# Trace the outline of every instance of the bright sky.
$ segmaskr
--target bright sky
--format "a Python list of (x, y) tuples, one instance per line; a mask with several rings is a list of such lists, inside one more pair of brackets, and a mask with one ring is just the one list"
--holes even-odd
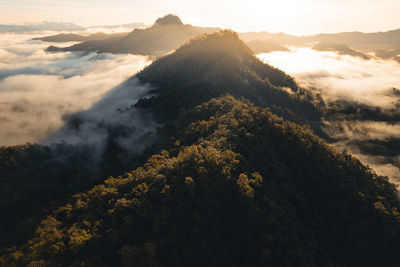
[(121, 24), (135, 22), (153, 23), (157, 18), (168, 13), (178, 14), (185, 23), (203, 26), (217, 26), (223, 28), (230, 28), (237, 31), (256, 31), (283, 32), (293, 34), (308, 34), (328, 32), (353, 31), (357, 30), (366, 32), (383, 31), (400, 28), (400, 0), (240, 0), (204, 0), (200, 1), (186, 0), (0, 0), (0, 23), (5, 24), (44, 21), (58, 21), (73, 22), (82, 26)]

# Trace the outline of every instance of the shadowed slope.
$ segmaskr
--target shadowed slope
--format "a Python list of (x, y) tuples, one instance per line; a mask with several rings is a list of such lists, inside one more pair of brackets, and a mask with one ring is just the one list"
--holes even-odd
[(109, 179), (85, 193), (77, 194), (65, 205), (54, 211), (37, 229), (35, 237), (18, 251), (9, 250), (0, 263), (8, 266), (40, 263), (46, 266), (203, 266), (394, 266), (397, 262), (399, 227), (398, 203), (394, 186), (384, 177), (378, 176), (348, 154), (334, 152), (313, 135), (309, 128), (286, 122), (274, 115), (267, 109), (258, 108), (247, 102), (226, 96), (219, 99), (213, 99), (182, 116), (176, 123), (177, 130), (164, 151), (151, 157), (147, 164), (121, 177)]
[(162, 57), (146, 68), (137, 75), (140, 80), (151, 84), (159, 88), (156, 92), (158, 96), (138, 102), (138, 106), (150, 106), (164, 119), (176, 115), (180, 108), (189, 108), (215, 97), (228, 93), (238, 97), (244, 97), (259, 105), (268, 106), (281, 115), (292, 120), (304, 121), (313, 124), (318, 124), (319, 112), (309, 101), (311, 96), (298, 87), (293, 78), (278, 69), (264, 63), (257, 59), (247, 45), (239, 39), (236, 33), (227, 30), (217, 33), (199, 36), (176, 50), (173, 54)]

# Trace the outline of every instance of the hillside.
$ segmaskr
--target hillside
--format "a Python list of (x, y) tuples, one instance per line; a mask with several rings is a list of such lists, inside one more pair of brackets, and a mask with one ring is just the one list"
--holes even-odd
[[(99, 154), (91, 147), (57, 145), (53, 147), (30, 145), (19, 147), (0, 148), (0, 178), (2, 226), (7, 226), (0, 248), (0, 266), (311, 266), (397, 266), (400, 234), (400, 204), (396, 186), (347, 153), (335, 151), (321, 140), (306, 123), (316, 128), (320, 112), (309, 101), (310, 96), (300, 88), (292, 78), (283, 72), (258, 60), (247, 46), (230, 30), (196, 37), (169, 55), (159, 58), (137, 75), (138, 79), (157, 88), (152, 93), (126, 109), (117, 111), (113, 116), (125, 116), (124, 124), (137, 110), (152, 112), (161, 126), (157, 131), (158, 141), (136, 157), (131, 157), (118, 147), (112, 137), (136, 132), (134, 128), (114, 124), (101, 158), (91, 163)], [(79, 128), (84, 117), (78, 114), (68, 122)], [(103, 128), (108, 121), (100, 120)]]
[(169, 15), (158, 19), (151, 27), (144, 29), (136, 29), (124, 36), (117, 37), (100, 40), (91, 40), (74, 45), (66, 48), (62, 48), (51, 46), (46, 50), (51, 51), (83, 51), (88, 52), (93, 51), (115, 53), (127, 53), (145, 55), (161, 55), (169, 52), (177, 48), (192, 38), (203, 33), (210, 33), (219, 30), (215, 28), (206, 28), (189, 25), (184, 25), (177, 16)]
[(239, 39), (237, 33), (227, 30), (212, 34), (199, 36), (181, 47), (175, 53), (160, 58), (137, 75), (141, 81), (149, 83), (159, 88), (154, 92), (158, 95), (140, 102), (136, 105), (143, 107), (150, 106), (161, 119), (172, 118), (177, 115), (181, 108), (191, 108), (212, 98), (228, 93), (238, 97), (244, 97), (261, 106), (268, 106), (275, 112), (291, 120), (310, 123), (318, 128), (320, 116), (318, 109), (310, 103), (310, 95), (298, 87), (294, 79), (278, 69), (264, 63), (257, 59), (253, 53), (245, 43)]
[(348, 154), (334, 152), (313, 135), (309, 128), (285, 121), (272, 114), (268, 109), (261, 109), (246, 101), (227, 96), (207, 102), (176, 120), (176, 131), (162, 152), (151, 157), (145, 165), (120, 177), (112, 178), (86, 192), (78, 194), (42, 221), (31, 241), (17, 250), (10, 250), (1, 259), (8, 266), (40, 263), (44, 266), (209, 266), (355, 266), (394, 266), (397, 260), (399, 229), (398, 201), (394, 187), (385, 177), (379, 177)]

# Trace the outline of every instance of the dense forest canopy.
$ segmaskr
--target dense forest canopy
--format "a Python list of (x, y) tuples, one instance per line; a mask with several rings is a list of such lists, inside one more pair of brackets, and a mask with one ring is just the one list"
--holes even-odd
[(38, 227), (33, 238), (19, 249), (9, 249), (2, 259), (4, 265), (83, 266), (227, 266), (260, 266), (264, 265), (283, 266), (358, 266), (394, 266), (397, 261), (399, 226), (398, 202), (394, 186), (348, 154), (335, 152), (314, 135), (309, 128), (285, 121), (265, 109), (259, 108), (244, 100), (240, 101), (230, 95), (202, 104), (175, 121), (176, 133), (161, 152), (151, 157), (145, 165), (122, 176), (110, 178), (86, 192), (75, 194), (68, 202), (52, 212)]

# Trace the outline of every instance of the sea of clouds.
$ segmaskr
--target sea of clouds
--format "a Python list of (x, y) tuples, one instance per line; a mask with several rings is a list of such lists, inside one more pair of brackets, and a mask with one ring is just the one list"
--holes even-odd
[[(294, 77), (302, 87), (310, 89), (315, 95), (319, 95), (331, 112), (337, 112), (337, 115), (325, 118), (325, 131), (333, 140), (332, 145), (339, 150), (346, 149), (365, 163), (370, 165), (380, 174), (389, 176), (395, 183), (400, 183), (400, 150), (397, 156), (389, 155), (369, 154), (362, 151), (356, 146), (352, 145), (356, 142), (361, 143), (400, 141), (400, 122), (397, 118), (400, 113), (400, 99), (399, 95), (400, 81), (400, 64), (396, 61), (373, 59), (367, 60), (357, 57), (342, 55), (332, 52), (321, 52), (308, 48), (292, 48), (290, 52), (276, 52), (257, 55), (261, 60), (283, 70)], [(362, 117), (356, 114), (362, 114), (363, 110), (372, 111), (372, 115)], [(355, 115), (346, 114), (344, 110), (355, 107)], [(378, 113), (380, 117), (376, 118)]]
[[(44, 51), (50, 44), (39, 41), (33, 41), (32, 38), (45, 35), (42, 33), (33, 35), (19, 34), (0, 34), (0, 146), (23, 144), (29, 142), (45, 142), (57, 133), (59, 138), (54, 140), (60, 141), (60, 131), (65, 125), (68, 119), (72, 115), (92, 108), (97, 102), (106, 97), (113, 97), (113, 109), (123, 109), (135, 103), (139, 97), (143, 96), (152, 88), (131, 83), (127, 86), (121, 86), (121, 84), (151, 62), (145, 56), (86, 53), (88, 54), (66, 52), (50, 53)], [(110, 109), (103, 108), (96, 111), (100, 121), (101, 114), (106, 113), (105, 118), (109, 117)], [(113, 90), (118, 92), (120, 99), (112, 94)], [(77, 138), (72, 138), (64, 138), (76, 142)], [(72, 43), (64, 43), (64, 47)]]

